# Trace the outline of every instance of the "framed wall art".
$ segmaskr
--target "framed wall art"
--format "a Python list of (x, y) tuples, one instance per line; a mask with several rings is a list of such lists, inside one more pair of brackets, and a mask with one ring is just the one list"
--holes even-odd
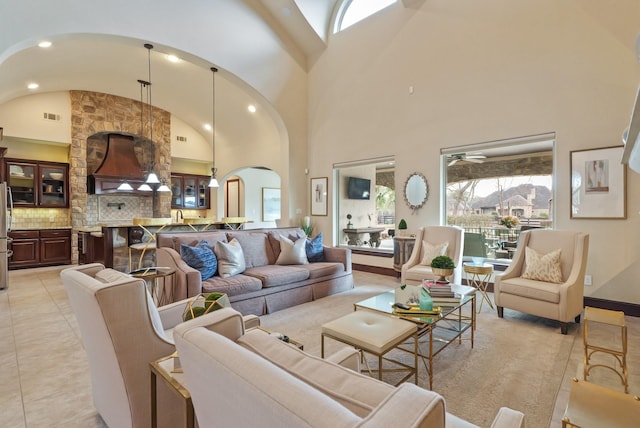
[(274, 221), (281, 218), (281, 189), (277, 188), (272, 188), (262, 187), (262, 221)]
[(317, 178), (311, 178), (310, 186), (311, 204), (311, 215), (318, 216), (328, 216), (328, 177), (319, 177)]
[(612, 146), (603, 148), (571, 151), (570, 155), (571, 211), (571, 219), (626, 219), (626, 166), (621, 163), (624, 146)]

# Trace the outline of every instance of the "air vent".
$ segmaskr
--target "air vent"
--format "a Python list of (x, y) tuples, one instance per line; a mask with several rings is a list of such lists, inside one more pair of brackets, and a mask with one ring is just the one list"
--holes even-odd
[(44, 112), (43, 114), (43, 118), (44, 120), (53, 121), (60, 121), (61, 119), (60, 115), (57, 114)]
[(176, 137), (177, 141), (184, 142), (188, 141), (187, 140), (187, 137), (179, 136)]

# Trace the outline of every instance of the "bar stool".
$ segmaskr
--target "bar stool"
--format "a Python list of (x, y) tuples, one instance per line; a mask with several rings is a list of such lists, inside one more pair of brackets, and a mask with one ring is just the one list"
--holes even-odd
[[(583, 329), (584, 351), (584, 369), (583, 378), (587, 381), (591, 370), (596, 367), (604, 367), (614, 372), (619, 376), (624, 387), (625, 393), (628, 393), (628, 377), (626, 360), (627, 348), (627, 328), (625, 323), (624, 312), (620, 311), (615, 311), (590, 307), (585, 307), (584, 324)], [(621, 340), (621, 347), (617, 349), (592, 343), (589, 337), (589, 329), (592, 323), (604, 324), (616, 328), (620, 328)], [(614, 357), (616, 361), (611, 366), (600, 362), (594, 364), (590, 362), (593, 354), (598, 352), (605, 353)], [(620, 368), (615, 367), (617, 362)]]
[[(145, 254), (148, 250), (154, 252), (156, 249), (156, 234), (158, 233), (171, 224), (172, 218), (134, 218), (132, 224), (141, 230), (143, 233), (140, 238), (140, 242), (133, 243), (129, 245), (129, 272), (132, 272), (133, 254), (134, 251), (140, 251), (140, 254), (137, 265), (137, 269), (141, 269)], [(145, 226), (159, 226), (159, 228), (153, 232), (146, 228)]]

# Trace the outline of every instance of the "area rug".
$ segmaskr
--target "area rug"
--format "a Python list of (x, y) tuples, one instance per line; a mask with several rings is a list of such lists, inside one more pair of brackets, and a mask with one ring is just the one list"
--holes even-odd
[[(505, 318), (501, 319), (485, 304), (478, 316), (474, 346), (472, 350), (469, 340), (463, 340), (461, 344), (452, 344), (435, 357), (433, 390), (444, 395), (448, 411), (472, 423), (483, 427), (490, 426), (500, 407), (507, 406), (525, 413), (528, 427), (549, 427), (558, 393), (574, 342), (578, 334), (578, 328), (570, 328), (568, 336), (560, 334), (558, 323), (505, 309)], [(352, 290), (261, 317), (262, 326), (287, 335), (304, 344), (304, 350), (314, 355), (320, 356), (320, 333), (322, 324), (353, 311), (353, 304), (390, 289), (382, 285), (364, 285)], [(428, 389), (428, 375), (424, 365), (420, 362), (419, 385)], [(328, 354), (344, 345), (328, 340), (326, 344)]]

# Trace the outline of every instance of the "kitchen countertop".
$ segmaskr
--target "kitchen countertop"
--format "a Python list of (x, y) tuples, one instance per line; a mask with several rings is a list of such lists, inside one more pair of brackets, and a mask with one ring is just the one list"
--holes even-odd
[(72, 227), (70, 226), (49, 226), (45, 227), (24, 227), (14, 228), (10, 230), (13, 231), (22, 231), (41, 230), (46, 230), (67, 229), (72, 229)]

